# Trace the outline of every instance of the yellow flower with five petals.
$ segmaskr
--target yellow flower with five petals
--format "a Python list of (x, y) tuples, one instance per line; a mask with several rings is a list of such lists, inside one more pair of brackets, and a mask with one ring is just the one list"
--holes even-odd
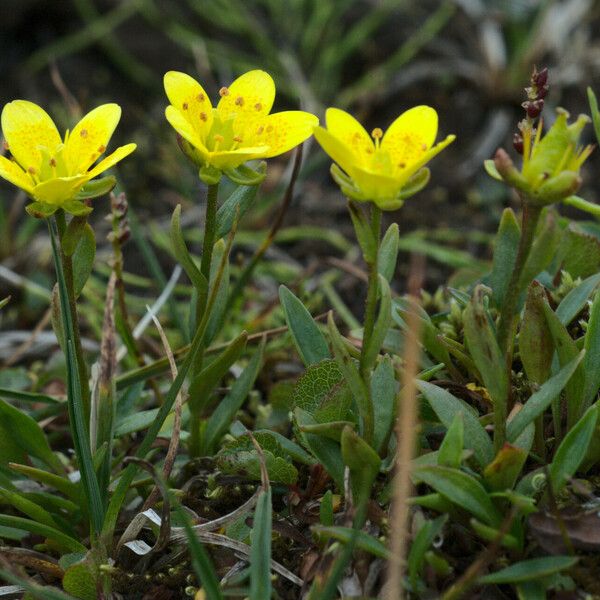
[(428, 106), (417, 106), (406, 111), (395, 120), (384, 134), (380, 128), (374, 129), (370, 136), (361, 124), (350, 114), (337, 108), (329, 108), (326, 112), (326, 128), (316, 126), (314, 135), (324, 150), (333, 159), (332, 174), (346, 196), (359, 201), (371, 201), (384, 210), (394, 210), (400, 207), (405, 199), (423, 188), (429, 179), (429, 171), (424, 166), (455, 139), (455, 135), (449, 135), (441, 142), (434, 146), (438, 128), (438, 116), (436, 111)]
[(47, 216), (59, 208), (64, 208), (70, 212), (90, 212), (79, 200), (96, 194), (86, 195), (84, 187), (88, 182), (114, 165), (135, 150), (136, 144), (131, 143), (119, 148), (90, 169), (101, 155), (105, 152), (110, 139), (120, 119), (122, 109), (116, 104), (105, 104), (94, 109), (84, 116), (73, 129), (62, 138), (50, 116), (37, 104), (24, 100), (15, 100), (5, 105), (0, 118), (5, 144), (14, 160), (0, 155), (0, 176), (22, 189), (35, 201), (41, 212), (33, 210), (32, 214)]
[(304, 111), (287, 111), (270, 114), (275, 98), (275, 85), (270, 75), (262, 70), (252, 70), (240, 76), (228, 87), (222, 87), (219, 93), (220, 99), (216, 107), (212, 105), (209, 96), (197, 81), (187, 74), (175, 71), (168, 71), (164, 77), (164, 87), (170, 103), (165, 112), (166, 118), (184, 141), (184, 151), (201, 167), (200, 172), (202, 178), (209, 183), (217, 181), (222, 172), (235, 181), (244, 182), (244, 177), (248, 172), (241, 169), (246, 162), (255, 159), (264, 159), (283, 154), (303, 142), (312, 135), (313, 129), (318, 123), (317, 117)]

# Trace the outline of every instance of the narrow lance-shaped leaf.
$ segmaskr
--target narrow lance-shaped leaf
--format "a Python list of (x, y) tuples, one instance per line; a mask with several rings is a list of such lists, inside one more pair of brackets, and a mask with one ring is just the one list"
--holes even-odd
[(550, 473), (550, 481), (553, 487), (553, 492), (558, 493), (572, 476), (574, 475), (585, 457), (597, 423), (598, 417), (598, 405), (596, 404), (588, 409), (584, 415), (567, 434), (558, 448), (549, 469)]
[(389, 227), (382, 239), (379, 250), (378, 267), (379, 274), (389, 282), (392, 280), (396, 267), (397, 259), (399, 248), (399, 228), (397, 223), (392, 223)]
[(587, 331), (585, 337), (584, 347), (586, 352), (583, 364), (583, 369), (585, 376), (584, 382), (583, 403), (582, 410), (585, 410), (594, 400), (600, 387), (600, 293), (597, 292), (591, 307)]
[(455, 415), (453, 420), (445, 435), (438, 452), (438, 465), (455, 468), (459, 468), (461, 463), (463, 447), (464, 434), (463, 413), (460, 412)]
[(375, 363), (389, 329), (392, 320), (391, 313), (391, 293), (389, 285), (386, 279), (380, 275), (378, 279), (381, 294), (381, 298), (378, 316), (375, 322), (372, 334), (366, 345), (364, 362), (365, 368), (370, 369)]
[(502, 305), (512, 273), (516, 258), (520, 235), (520, 228), (514, 213), (511, 208), (507, 208), (503, 212), (496, 238), (492, 271), (490, 275), (490, 285), (493, 290), (493, 298), (494, 302), (498, 307)]
[(289, 328), (295, 345), (301, 358), (306, 366), (316, 363), (324, 359), (331, 357), (327, 343), (324, 337), (308, 311), (299, 299), (286, 287), (282, 285), (279, 289), (279, 296), (284, 312), (286, 322)]

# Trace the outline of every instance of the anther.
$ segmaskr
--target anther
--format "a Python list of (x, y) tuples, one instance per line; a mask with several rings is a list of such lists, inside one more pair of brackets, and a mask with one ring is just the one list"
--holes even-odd
[(229, 95), (229, 90), (227, 87), (223, 87), (219, 90), (219, 94), (221, 97)]
[(255, 110), (257, 111), (261, 111), (262, 109), (262, 104), (259, 102), (257, 102), (254, 106)]
[(207, 114), (205, 112), (201, 112), (199, 116), (202, 121), (206, 122), (207, 120)]
[(188, 110), (188, 103), (186, 102), (184, 102), (182, 106), (183, 110)]
[(214, 139), (215, 142), (220, 143), (224, 141), (224, 137), (223, 136), (219, 134), (215, 134), (213, 139)]
[(244, 104), (244, 99), (242, 96), (238, 96), (235, 101), (235, 104), (239, 106), (243, 106)]
[(82, 129), (80, 132), (80, 136), (84, 138), (86, 138), (88, 135), (88, 131), (86, 129)]
[(56, 168), (56, 164), (57, 164), (55, 159), (53, 158), (51, 158), (49, 162), (50, 166), (54, 168), (55, 166)]
[(233, 139), (233, 141), (240, 143), (242, 143), (243, 139), (239, 136), (234, 136)]
[(35, 175), (37, 171), (36, 170), (34, 167), (30, 166), (28, 169), (28, 173), (32, 175)]
[(381, 128), (376, 128), (372, 130), (371, 135), (375, 140), (378, 140), (382, 138), (383, 136), (383, 132)]

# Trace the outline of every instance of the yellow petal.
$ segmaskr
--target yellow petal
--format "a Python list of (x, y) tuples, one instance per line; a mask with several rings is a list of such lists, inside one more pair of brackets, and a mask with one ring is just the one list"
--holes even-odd
[(33, 183), (31, 179), (23, 169), (14, 161), (10, 160), (3, 156), (0, 156), (0, 176), (30, 194), (33, 188)]
[(313, 132), (315, 137), (323, 149), (335, 163), (337, 163), (348, 175), (353, 166), (357, 164), (358, 160), (350, 148), (342, 143), (338, 138), (333, 136), (328, 130), (320, 126), (315, 128)]
[(366, 197), (381, 206), (381, 201), (394, 201), (401, 189), (404, 181), (392, 176), (376, 173), (359, 167), (355, 167), (350, 170), (349, 174), (356, 185)]
[(233, 113), (242, 118), (252, 117), (261, 117), (269, 114), (275, 98), (275, 85), (271, 76), (263, 70), (252, 70), (240, 76), (227, 88), (221, 88), (221, 98), (216, 108), (224, 120)]
[(69, 177), (51, 179), (43, 182), (37, 185), (33, 188), (32, 195), (38, 201), (54, 205), (60, 205), (73, 199), (76, 194), (89, 179), (89, 175), (77, 175)]
[(212, 125), (213, 117), (213, 108), (209, 97), (201, 85), (192, 77), (184, 73), (176, 71), (168, 71), (164, 77), (164, 87), (168, 98), (172, 106), (179, 111), (184, 119), (190, 124), (192, 129), (198, 133), (203, 142)]
[(68, 171), (72, 175), (84, 173), (105, 151), (111, 137), (121, 117), (121, 109), (119, 105), (112, 103), (99, 106), (85, 115), (73, 129), (65, 143), (65, 159)]
[(344, 145), (348, 147), (351, 152), (355, 157), (355, 162), (365, 165), (369, 163), (374, 150), (374, 145), (371, 137), (360, 123), (350, 114), (340, 109), (334, 108), (328, 108), (326, 112), (326, 120), (327, 130)]
[(133, 152), (138, 147), (134, 142), (129, 144), (125, 145), (118, 148), (112, 153), (95, 166), (92, 170), (88, 172), (88, 178), (91, 179), (108, 169)]
[(386, 132), (381, 143), (381, 149), (388, 152), (394, 165), (403, 168), (409, 166), (420, 159), (431, 147), (437, 134), (438, 122), (437, 112), (431, 107), (422, 105), (409, 109), (399, 116), (391, 125)]
[(455, 135), (451, 134), (426, 152), (416, 161), (407, 165), (405, 168), (397, 168), (394, 175), (402, 177), (403, 183), (438, 154), (457, 138)]
[(12, 155), (24, 169), (33, 168), (39, 170), (42, 157), (38, 146), (42, 146), (53, 152), (62, 141), (59, 133), (51, 117), (40, 106), (25, 100), (16, 100), (5, 105), (1, 117), (2, 130)]
[(266, 116), (257, 122), (257, 130), (253, 138), (253, 143), (268, 145), (269, 149), (263, 157), (268, 158), (282, 154), (288, 151), (303, 142), (312, 135), (314, 128), (319, 124), (318, 117), (303, 111), (285, 111)]
[(179, 134), (197, 149), (204, 158), (209, 152), (208, 151), (199, 133), (183, 115), (180, 111), (171, 105), (166, 107), (165, 112), (166, 119)]
[(265, 154), (269, 150), (269, 146), (258, 146), (254, 147), (242, 148), (236, 150), (211, 152), (207, 158), (207, 162), (218, 169), (235, 168), (248, 161), (259, 158), (266, 158)]

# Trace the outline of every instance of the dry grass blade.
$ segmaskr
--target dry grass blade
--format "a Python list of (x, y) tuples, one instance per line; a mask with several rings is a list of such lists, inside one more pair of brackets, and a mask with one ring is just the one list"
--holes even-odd
[(418, 296), (423, 283), (424, 265), (424, 258), (414, 256), (412, 262), (409, 280), (410, 309), (407, 319), (407, 330), (404, 354), (403, 384), (398, 396), (398, 419), (396, 425), (396, 433), (399, 445), (396, 460), (396, 473), (394, 479), (390, 521), (392, 525), (390, 550), (391, 556), (385, 597), (389, 600), (400, 600), (404, 597), (403, 580), (408, 530), (408, 501), (412, 489), (410, 475), (416, 436), (417, 418), (417, 410), (415, 378), (419, 370), (420, 356), (420, 326), (421, 320), (418, 315)]
[[(169, 478), (175, 461), (179, 445), (181, 428), (181, 421), (183, 398), (181, 390), (177, 396), (174, 405), (174, 416), (173, 429), (164, 463), (162, 476), (165, 481)], [(173, 353), (163, 328), (157, 318), (148, 307), (148, 310), (157, 329), (167, 356), (169, 363), (173, 380), (177, 377), (178, 371)], [(146, 510), (154, 504), (158, 498), (160, 493), (158, 486), (155, 486), (148, 497), (144, 504), (143, 510)]]
[[(51, 319), (51, 308), (48, 308), (31, 333), (30, 337), (15, 349), (12, 355), (5, 360), (4, 365), (5, 368), (13, 365), (20, 360), (23, 355), (26, 354), (35, 342), (39, 335), (42, 333), (49, 323)], [(0, 302), (0, 307), (2, 306), (2, 302)]]

